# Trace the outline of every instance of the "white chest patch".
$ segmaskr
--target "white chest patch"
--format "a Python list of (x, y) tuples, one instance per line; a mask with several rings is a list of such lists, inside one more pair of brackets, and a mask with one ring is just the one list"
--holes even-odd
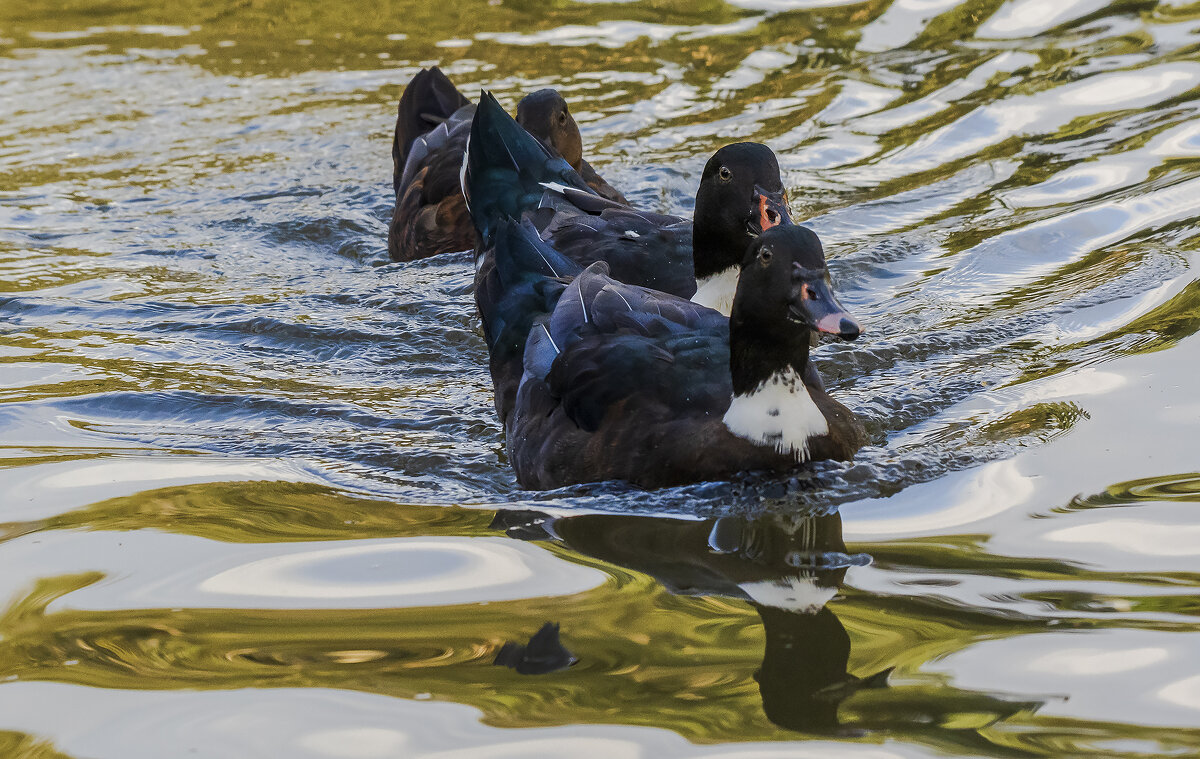
[(756, 443), (774, 446), (779, 453), (791, 453), (800, 462), (808, 460), (809, 438), (829, 433), (828, 422), (809, 394), (801, 378), (792, 367), (770, 377), (751, 393), (734, 397), (723, 419), (724, 424), (733, 434)]
[(742, 583), (740, 586), (750, 598), (761, 605), (803, 613), (815, 613), (837, 594), (837, 588), (818, 585), (814, 578), (792, 576), (775, 580)]
[(697, 292), (691, 297), (692, 302), (714, 309), (726, 316), (730, 315), (740, 273), (740, 266), (733, 266), (716, 274), (697, 280)]

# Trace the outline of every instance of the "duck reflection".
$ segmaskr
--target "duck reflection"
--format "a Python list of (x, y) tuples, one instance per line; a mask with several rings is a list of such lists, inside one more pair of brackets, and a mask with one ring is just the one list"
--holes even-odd
[(559, 635), (560, 624), (547, 621), (531, 638), (527, 644), (506, 642), (495, 657), (494, 664), (511, 668), (520, 674), (547, 674), (565, 669), (576, 663), (577, 659), (562, 645)]
[(650, 575), (675, 594), (738, 597), (751, 603), (762, 620), (766, 640), (762, 664), (755, 674), (767, 718), (782, 727), (807, 732), (844, 732), (837, 716), (840, 702), (863, 688), (884, 688), (890, 668), (862, 678), (847, 673), (851, 639), (836, 615), (824, 605), (835, 595), (849, 567), (869, 563), (869, 556), (847, 554), (838, 513), (802, 516), (730, 517), (701, 521), (619, 515), (585, 515), (555, 518), (537, 511), (500, 511), (491, 525), (521, 540), (559, 539), (570, 549)]

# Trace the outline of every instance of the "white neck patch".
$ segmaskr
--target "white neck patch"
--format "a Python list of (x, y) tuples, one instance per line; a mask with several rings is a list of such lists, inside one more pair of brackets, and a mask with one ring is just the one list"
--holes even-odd
[(713, 275), (697, 280), (697, 292), (691, 297), (692, 302), (717, 310), (726, 316), (730, 315), (740, 273), (740, 266), (735, 265)]
[(807, 461), (809, 438), (829, 433), (828, 422), (809, 394), (800, 376), (791, 366), (773, 375), (750, 393), (734, 397), (723, 419), (724, 424), (733, 434), (756, 443), (774, 446), (779, 453), (794, 455), (798, 462)]
[(837, 588), (820, 586), (813, 577), (788, 576), (772, 580), (742, 583), (738, 586), (753, 600), (761, 605), (797, 612), (812, 614), (817, 612), (837, 594)]

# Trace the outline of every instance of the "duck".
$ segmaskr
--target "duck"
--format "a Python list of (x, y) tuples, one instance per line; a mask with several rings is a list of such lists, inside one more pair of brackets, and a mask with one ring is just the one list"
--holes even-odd
[(628, 205), (627, 199), (607, 182), (583, 157), (581, 133), (563, 96), (554, 88), (543, 88), (527, 95), (518, 104), (516, 122), (530, 134), (556, 152), (583, 178), (584, 182), (593, 192), (610, 201), (623, 205)]
[(830, 459), (849, 460), (865, 442), (865, 430), (851, 411), (828, 394), (808, 354), (813, 331), (854, 341), (862, 327), (835, 299), (819, 238), (808, 228), (777, 224), (758, 235), (743, 253), (730, 317), (681, 297), (615, 280), (604, 261), (583, 268), (540, 240), (532, 223), (505, 219), (496, 225), (495, 271), (479, 304), (489, 345), (503, 350), (525, 333), (520, 366), (511, 359), (492, 363), (497, 394), (512, 393), (502, 412), (509, 458), (522, 488), (539, 490), (618, 479), (650, 489), (728, 478), (745, 471), (788, 472), (807, 462)]
[(584, 176), (530, 136), (487, 92), (482, 94), (475, 114), (462, 181), (470, 214), (480, 235), (477, 266), (490, 246), (490, 231), (499, 218), (528, 216), (542, 238), (563, 255), (585, 266), (603, 260), (614, 279), (690, 299), (729, 315), (742, 256), (751, 240), (772, 226), (792, 223), (776, 155), (762, 143), (743, 142), (722, 146), (707, 162), (700, 178), (693, 219), (641, 210), (611, 200), (594, 191)]
[[(392, 146), (395, 205), (388, 232), (388, 251), (392, 261), (412, 261), (447, 252), (470, 250), (475, 247), (475, 231), (466, 209), (460, 184), (460, 169), (476, 108), (437, 66), (418, 72), (405, 89), (399, 101)], [(518, 120), (525, 133), (553, 154), (565, 156), (569, 166), (586, 178), (583, 185), (600, 197), (619, 204), (626, 200), (583, 159), (581, 134), (565, 99), (555, 89), (546, 88), (527, 95), (518, 103)]]

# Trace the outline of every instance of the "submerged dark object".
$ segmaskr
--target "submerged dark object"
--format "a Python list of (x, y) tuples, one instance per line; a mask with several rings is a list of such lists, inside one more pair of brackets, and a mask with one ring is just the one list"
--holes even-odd
[[(475, 232), (466, 207), (460, 183), (460, 171), (476, 106), (460, 93), (439, 68), (435, 67), (417, 72), (399, 100), (392, 152), (394, 165), (393, 182), (396, 203), (388, 234), (389, 255), (394, 261), (416, 260), (440, 253), (469, 250), (475, 246)], [(604, 181), (582, 157), (582, 137), (563, 97), (553, 89), (542, 89), (525, 97), (517, 107), (522, 126), (553, 154), (564, 156), (574, 169), (585, 176), (588, 187), (613, 201), (624, 202), (624, 197)]]
[(497, 654), (493, 664), (515, 669), (519, 674), (545, 674), (565, 669), (573, 665), (577, 660), (562, 644), (559, 637), (559, 623), (547, 622), (530, 638), (528, 644), (506, 642)]

